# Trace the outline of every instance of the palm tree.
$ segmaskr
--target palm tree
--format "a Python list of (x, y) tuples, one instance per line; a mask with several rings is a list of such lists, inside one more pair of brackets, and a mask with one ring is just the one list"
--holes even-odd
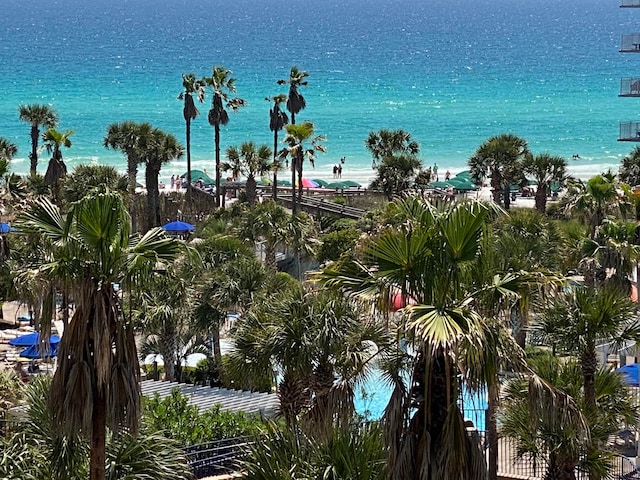
[(612, 216), (626, 218), (630, 209), (630, 205), (625, 193), (621, 191), (620, 186), (611, 171), (591, 178), (587, 182), (577, 181), (568, 182), (568, 191), (563, 202), (566, 210), (570, 213), (578, 214), (589, 229), (589, 238), (594, 240), (598, 228), (607, 216)]
[(267, 101), (274, 101), (273, 107), (270, 110), (270, 122), (269, 126), (274, 135), (273, 158), (273, 198), (275, 202), (277, 199), (277, 174), (280, 168), (278, 153), (278, 132), (281, 131), (288, 122), (288, 118), (285, 112), (281, 110), (280, 105), (288, 98), (283, 93), (270, 98), (266, 98)]
[[(499, 344), (491, 339), (500, 325), (482, 318), (477, 296), (483, 285), (475, 285), (468, 276), (469, 271), (481, 258), (485, 233), (485, 222), (492, 211), (490, 206), (475, 202), (458, 203), (437, 208), (419, 197), (410, 196), (391, 205), (394, 222), (361, 246), (362, 253), (357, 256), (343, 257), (320, 273), (320, 282), (326, 286), (338, 288), (345, 294), (364, 300), (377, 300), (377, 304), (388, 305), (391, 292), (400, 291), (402, 295), (413, 299), (416, 304), (406, 307), (398, 325), (398, 337), (410, 343), (412, 348), (410, 385), (405, 385), (402, 377), (395, 374), (395, 388), (383, 419), (387, 428), (388, 466), (391, 478), (416, 478), (431, 479), (444, 478), (445, 473), (452, 478), (485, 478), (486, 467), (479, 441), (465, 431), (464, 420), (457, 401), (461, 391), (461, 378), (472, 386), (483, 380), (497, 381), (497, 366), (501, 357), (494, 347)], [(510, 289), (508, 279), (490, 286), (495, 291), (506, 291)], [(518, 347), (512, 342), (510, 348), (517, 361)], [(491, 367), (491, 371), (477, 372), (483, 366)], [(508, 332), (499, 335), (508, 339)]]
[(376, 132), (370, 132), (365, 142), (365, 146), (370, 152), (373, 158), (373, 166), (388, 157), (392, 157), (396, 155), (405, 155), (413, 157), (417, 156), (419, 152), (419, 144), (413, 140), (410, 134), (402, 129), (394, 130), (382, 129)]
[(137, 232), (137, 202), (136, 193), (138, 165), (143, 162), (142, 155), (150, 140), (151, 131), (153, 127), (148, 123), (137, 123), (130, 121), (111, 124), (107, 129), (107, 133), (103, 141), (105, 148), (109, 148), (120, 151), (125, 154), (127, 161), (128, 190), (130, 201), (130, 207), (129, 211), (132, 219), (132, 230)]
[[(8, 167), (8, 162), (12, 160), (17, 153), (17, 146), (4, 137), (0, 137), (0, 160), (6, 162), (3, 164), (5, 169)], [(2, 174), (3, 175), (7, 173), (5, 170)]]
[[(288, 132), (284, 140), (288, 147), (280, 151), (280, 157), (285, 158), (290, 157), (292, 165), (292, 208), (294, 215), (296, 212), (296, 184), (298, 185), (299, 191), (297, 200), (301, 202), (303, 189), (302, 182), (304, 157), (308, 158), (312, 166), (315, 164), (315, 151), (326, 152), (325, 146), (320, 143), (327, 139), (323, 136), (314, 136), (314, 125), (310, 122), (306, 121), (298, 125), (294, 124), (286, 125), (284, 129)], [(305, 148), (304, 142), (309, 141), (311, 144), (309, 148)], [(296, 170), (298, 174), (298, 178), (296, 181)]]
[[(214, 66), (212, 76), (204, 79), (207, 85), (213, 89), (212, 106), (209, 112), (208, 117), (209, 124), (214, 127), (215, 154), (216, 166), (216, 173), (215, 177), (216, 183), (216, 206), (220, 206), (220, 144), (220, 126), (227, 125), (229, 118), (225, 107), (235, 111), (246, 104), (245, 100), (237, 97), (233, 98), (229, 98), (229, 94), (236, 93), (235, 82), (235, 78), (230, 76), (232, 72), (221, 66)], [(222, 201), (224, 207), (224, 196)]]
[(551, 155), (547, 153), (526, 156), (523, 162), (523, 170), (526, 175), (531, 175), (537, 183), (537, 187), (535, 197), (535, 206), (538, 211), (543, 214), (546, 212), (546, 203), (551, 185), (555, 182), (560, 182), (564, 180), (566, 176), (567, 161), (563, 157)]
[(193, 97), (195, 93), (200, 104), (204, 101), (206, 84), (205, 79), (196, 80), (194, 73), (182, 74), (183, 85), (184, 91), (179, 94), (178, 99), (184, 101), (183, 115), (186, 127), (186, 150), (187, 170), (186, 174), (187, 190), (187, 197), (189, 202), (192, 189), (191, 180), (191, 123), (200, 113), (195, 104)]
[(277, 81), (278, 85), (289, 84), (289, 93), (287, 99), (286, 108), (291, 114), (291, 124), (295, 124), (295, 116), (306, 107), (306, 99), (300, 94), (299, 89), (302, 86), (307, 86), (308, 82), (304, 79), (310, 76), (308, 72), (299, 70), (297, 66), (291, 66), (289, 79), (282, 79)]
[(412, 155), (397, 155), (387, 156), (382, 159), (381, 163), (376, 166), (377, 174), (371, 184), (371, 188), (380, 190), (385, 193), (388, 199), (392, 200), (394, 196), (400, 194), (411, 186), (411, 181), (415, 176), (416, 172), (422, 168), (422, 164), (420, 160)]
[(63, 161), (61, 147), (70, 148), (72, 144), (70, 138), (74, 131), (70, 130), (63, 132), (58, 131), (50, 127), (43, 135), (44, 144), (48, 152), (51, 156), (44, 179), (44, 183), (51, 187), (55, 201), (59, 201), (59, 182), (61, 178), (65, 176), (67, 172), (67, 168)]
[(634, 315), (633, 305), (625, 292), (612, 288), (578, 287), (570, 291), (564, 290), (557, 292), (556, 296), (547, 303), (539, 320), (531, 326), (532, 332), (544, 332), (547, 338), (553, 337), (554, 343), (566, 351), (578, 355), (583, 376), (583, 384), (585, 404), (588, 411), (596, 411), (596, 402), (595, 381), (598, 364), (597, 347), (601, 345), (621, 343), (626, 340), (640, 338), (640, 325)]
[[(38, 267), (38, 273), (46, 279), (64, 278), (69, 281), (76, 304), (76, 309), (59, 347), (58, 366), (53, 380), (50, 403), (56, 428), (69, 435), (81, 433), (89, 438), (90, 450), (89, 479), (103, 480), (105, 476), (105, 431), (107, 424), (114, 433), (124, 424), (133, 435), (138, 430), (139, 414), (139, 371), (133, 327), (124, 318), (118, 284), (131, 292), (160, 262), (172, 262), (183, 247), (181, 242), (166, 237), (161, 229), (153, 229), (141, 238), (130, 235), (130, 218), (120, 195), (108, 192), (88, 196), (73, 205), (65, 216), (47, 198), (40, 198), (19, 216), (18, 224), (25, 233), (43, 236), (45, 245), (55, 245), (52, 256)], [(50, 323), (42, 326), (43, 336), (49, 335)]]
[(530, 154), (526, 140), (512, 134), (502, 134), (490, 138), (482, 144), (468, 161), (475, 183), (480, 183), (485, 177), (491, 177), (491, 184), (495, 201), (499, 203), (501, 198), (505, 209), (509, 210), (510, 202), (510, 186), (515, 183), (520, 183), (524, 180), (522, 172), (523, 160)]
[(261, 176), (269, 172), (274, 168), (271, 161), (272, 152), (267, 145), (262, 145), (258, 147), (252, 142), (245, 142), (241, 144), (240, 149), (234, 146), (228, 148), (226, 153), (229, 163), (223, 163), (221, 167), (223, 171), (232, 170), (235, 178), (236, 172), (247, 177), (246, 186), (247, 200), (250, 205), (255, 204), (256, 194), (256, 175)]
[(29, 105), (23, 105), (19, 106), (19, 119), (31, 125), (31, 152), (29, 156), (30, 160), (30, 175), (33, 176), (37, 173), (38, 153), (38, 144), (40, 136), (39, 126), (43, 126), (48, 129), (55, 128), (58, 123), (58, 117), (56, 111), (48, 105), (33, 104)]
[(105, 165), (78, 165), (74, 169), (66, 178), (62, 186), (63, 198), (68, 204), (78, 201), (96, 190), (104, 190), (105, 187), (111, 190), (116, 191), (126, 196), (127, 194), (127, 178), (119, 173), (114, 167)]
[[(571, 415), (557, 402), (545, 403), (531, 402), (528, 385), (529, 381), (524, 375), (509, 379), (503, 389), (504, 403), (500, 418), (501, 432), (504, 437), (515, 440), (514, 450), (518, 457), (529, 456), (535, 463), (546, 465), (545, 480), (575, 480), (576, 467), (586, 470), (594, 467), (603, 472), (612, 467), (612, 452), (607, 447), (609, 436), (618, 433), (620, 424), (634, 424), (634, 409), (624, 381), (618, 374), (605, 367), (599, 367), (596, 373), (595, 384), (597, 403), (597, 411), (584, 414), (592, 429), (578, 417)], [(578, 360), (555, 357), (551, 353), (539, 351), (533, 354), (528, 360), (528, 364), (539, 377), (575, 400), (579, 408), (585, 410), (581, 368)], [(598, 445), (598, 455), (586, 457), (583, 452), (592, 445)]]
[(159, 176), (162, 165), (170, 162), (174, 160), (182, 158), (184, 152), (184, 148), (172, 134), (168, 134), (155, 127), (150, 134), (149, 142), (146, 148), (142, 154), (142, 158), (146, 165), (145, 174), (145, 179), (147, 191), (147, 228), (157, 227), (161, 225), (161, 220), (159, 202)]
[(619, 180), (632, 186), (640, 185), (640, 147), (635, 146), (629, 155), (624, 157), (619, 168)]

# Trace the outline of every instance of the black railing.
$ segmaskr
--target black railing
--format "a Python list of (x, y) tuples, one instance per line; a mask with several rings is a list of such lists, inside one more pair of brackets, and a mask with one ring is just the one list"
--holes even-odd
[(629, 53), (640, 53), (640, 33), (633, 33), (629, 34), (623, 34), (621, 40), (621, 45), (620, 52)]
[(619, 134), (618, 141), (629, 141), (640, 142), (640, 122), (636, 121), (630, 121), (628, 122), (621, 122), (619, 126)]
[(183, 448), (195, 478), (200, 478), (231, 473), (238, 470), (239, 461), (247, 454), (249, 447), (255, 443), (256, 439), (252, 437), (238, 437), (204, 443)]
[(620, 84), (620, 90), (619, 97), (635, 97), (640, 96), (640, 78), (622, 78)]

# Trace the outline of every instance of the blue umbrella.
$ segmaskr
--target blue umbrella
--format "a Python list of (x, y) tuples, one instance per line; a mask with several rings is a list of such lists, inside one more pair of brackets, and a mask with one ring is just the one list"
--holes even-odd
[[(9, 345), (14, 346), (23, 346), (27, 347), (37, 345), (40, 343), (40, 336), (38, 332), (35, 332), (27, 334), (15, 338), (9, 341)], [(50, 345), (56, 345), (60, 342), (60, 338), (56, 335), (52, 335), (49, 340)]]
[(3, 223), (0, 223), (0, 234), (8, 233), (14, 231), (8, 223), (1, 222)]
[(39, 345), (34, 345), (30, 346), (24, 350), (20, 353), (20, 357), (31, 359), (38, 359), (42, 358), (55, 357), (57, 354), (58, 343), (50, 344), (50, 348), (42, 351), (41, 350)]
[(186, 222), (179, 221), (175, 221), (166, 224), (161, 227), (168, 232), (180, 233), (181, 232), (187, 232), (195, 230), (195, 226)]
[(639, 374), (638, 363), (631, 363), (616, 369), (616, 372), (621, 373), (626, 383), (631, 386), (640, 386), (639, 378)]

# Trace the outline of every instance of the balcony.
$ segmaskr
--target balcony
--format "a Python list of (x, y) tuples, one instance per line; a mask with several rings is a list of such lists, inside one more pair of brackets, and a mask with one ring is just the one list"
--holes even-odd
[(640, 142), (640, 121), (632, 121), (628, 122), (621, 122), (619, 128), (620, 128), (619, 133), (618, 141)]
[(621, 0), (620, 8), (640, 8), (640, 0)]
[(622, 36), (621, 47), (620, 52), (629, 53), (640, 53), (640, 33), (634, 33), (630, 34), (623, 34)]
[(619, 97), (640, 97), (640, 77), (633, 78), (625, 78), (621, 79), (620, 84), (620, 90)]

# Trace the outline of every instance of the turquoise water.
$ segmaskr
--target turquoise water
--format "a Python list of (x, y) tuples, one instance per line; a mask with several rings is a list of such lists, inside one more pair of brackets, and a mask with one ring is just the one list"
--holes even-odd
[[(374, 375), (360, 388), (356, 390), (355, 406), (358, 413), (370, 419), (379, 419), (382, 415), (387, 405), (392, 393), (392, 388), (379, 377)], [(464, 417), (472, 420), (478, 430), (485, 430), (485, 411), (487, 407), (487, 402), (483, 393), (475, 394), (471, 394), (465, 391), (462, 396), (461, 407), (464, 413)]]
[[(0, 24), (0, 134), (19, 144), (19, 153), (12, 170), (22, 174), (28, 170), (29, 126), (18, 122), (17, 105), (36, 102), (52, 104), (61, 115), (60, 130), (75, 129), (72, 148), (64, 152), (68, 166), (95, 161), (125, 168), (122, 155), (102, 148), (102, 139), (108, 124), (125, 120), (147, 121), (184, 140), (182, 105), (176, 98), (180, 92), (182, 72), (210, 75), (213, 64), (222, 64), (233, 71), (238, 93), (249, 105), (233, 115), (222, 133), (222, 148), (248, 140), (271, 144), (266, 97), (287, 91), (276, 84), (294, 64), (310, 72), (309, 87), (302, 89), (308, 105), (297, 119), (314, 121), (317, 133), (327, 135), (327, 153), (318, 158), (313, 176), (331, 178), (331, 168), (342, 155), (347, 160), (343, 177), (359, 180), (371, 178), (371, 160), (363, 144), (368, 132), (382, 128), (404, 128), (419, 142), (425, 166), (437, 162), (441, 169), (462, 170), (476, 147), (489, 136), (510, 131), (527, 139), (534, 152), (547, 151), (570, 158), (577, 153), (582, 159), (570, 162), (573, 173), (584, 177), (616, 164), (635, 145), (616, 141), (619, 121), (640, 120), (640, 99), (618, 98), (619, 79), (640, 74), (640, 55), (618, 54), (620, 35), (638, 30), (640, 10), (619, 8), (615, 0), (584, 0), (578, 3), (561, 0), (330, 0), (241, 0), (223, 3), (211, 0), (4, 0)], [(193, 127), (193, 167), (212, 169), (213, 131), (206, 121), (207, 102)], [(184, 171), (185, 161), (168, 165), (161, 174), (165, 178)], [(39, 167), (44, 173), (46, 153)]]

